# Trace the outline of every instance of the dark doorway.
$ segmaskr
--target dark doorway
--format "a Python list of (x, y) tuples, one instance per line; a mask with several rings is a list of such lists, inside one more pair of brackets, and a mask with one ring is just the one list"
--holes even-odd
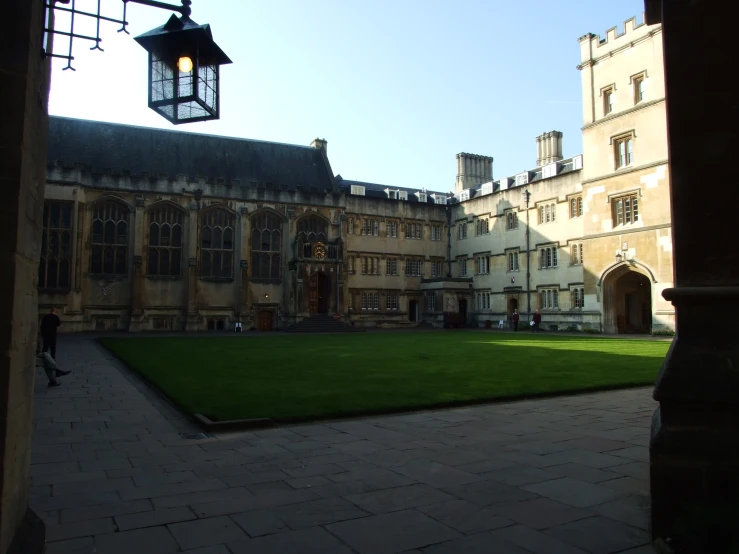
[(329, 311), (330, 289), (330, 280), (324, 273), (315, 273), (310, 277), (309, 286), (309, 312), (312, 314), (325, 314)]
[(467, 326), (467, 299), (459, 299), (459, 315), (462, 325)]
[(605, 306), (606, 332), (631, 334), (650, 333), (652, 321), (651, 284), (649, 278), (639, 272), (632, 270), (627, 270), (611, 278), (607, 284), (605, 299)]
[(258, 331), (269, 331), (273, 330), (273, 310), (262, 310), (258, 312)]
[(408, 313), (409, 321), (413, 322), (417, 322), (418, 300), (410, 300), (408, 304)]
[(510, 298), (508, 302), (508, 319), (511, 320), (514, 312), (516, 310), (518, 310), (518, 299), (516, 298)]

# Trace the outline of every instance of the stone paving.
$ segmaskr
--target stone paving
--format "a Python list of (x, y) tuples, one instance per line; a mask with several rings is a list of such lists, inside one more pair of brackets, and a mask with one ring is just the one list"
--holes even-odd
[(199, 430), (89, 338), (61, 336), (58, 357), (62, 367), (73, 370), (60, 387), (48, 388), (40, 369), (37, 375), (31, 505), (47, 523), (47, 554), (243, 554), (394, 554), (477, 554), (651, 554), (648, 544), (648, 434), (654, 404), (649, 388), (303, 425), (193, 439), (186, 436)]

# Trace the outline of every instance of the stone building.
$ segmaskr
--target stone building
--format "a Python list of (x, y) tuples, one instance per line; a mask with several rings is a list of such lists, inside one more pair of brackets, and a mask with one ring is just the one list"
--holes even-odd
[(644, 332), (673, 326), (673, 311), (659, 293), (671, 285), (672, 263), (660, 25), (636, 25), (633, 18), (619, 36), (612, 28), (603, 40), (591, 33), (581, 38), (584, 124), (584, 154), (562, 159), (563, 134), (554, 130), (537, 137), (536, 168), (493, 181), (492, 157), (458, 153), (454, 194), (346, 180), (332, 173), (325, 139), (301, 146), (160, 130), (63, 118), (51, 118), (43, 241), (39, 277), (40, 311), (57, 306), (67, 331), (102, 330), (228, 330), (239, 320), (245, 328), (284, 329), (313, 314), (331, 314), (357, 326), (494, 325), (509, 321), (515, 308), (524, 314), (541, 308), (544, 326), (615, 332)]

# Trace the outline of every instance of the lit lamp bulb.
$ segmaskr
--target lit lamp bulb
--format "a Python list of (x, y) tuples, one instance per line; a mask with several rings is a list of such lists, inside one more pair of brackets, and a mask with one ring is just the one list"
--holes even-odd
[(180, 72), (187, 73), (191, 72), (193, 68), (193, 63), (190, 57), (184, 56), (179, 58), (177, 64)]

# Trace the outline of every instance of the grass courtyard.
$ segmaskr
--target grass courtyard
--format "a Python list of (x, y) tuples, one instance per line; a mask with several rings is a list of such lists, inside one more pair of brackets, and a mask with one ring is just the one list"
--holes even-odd
[(211, 337), (101, 338), (104, 345), (188, 413), (201, 413), (215, 421), (265, 417), (280, 421), (294, 421), (428, 407), (482, 400), (625, 386), (652, 385), (671, 343), (658, 341), (566, 336), (463, 331), (457, 332), (377, 333)]

